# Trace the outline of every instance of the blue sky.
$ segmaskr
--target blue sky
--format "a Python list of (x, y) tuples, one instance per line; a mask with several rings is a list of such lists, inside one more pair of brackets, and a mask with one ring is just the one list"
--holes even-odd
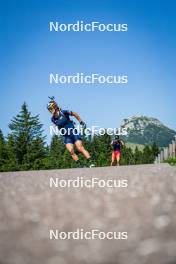
[[(33, 0), (19, 1), (0, 1), (0, 67), (1, 81), (0, 127), (6, 135), (8, 131), (8, 125), (13, 116), (18, 113), (23, 102), (26, 101), (33, 115), (40, 114), (40, 121), (44, 124), (45, 134), (49, 133), (50, 115), (46, 108), (48, 95), (54, 95), (63, 109), (68, 109), (78, 112), (89, 126), (94, 125), (99, 125), (103, 127), (118, 127), (124, 118), (134, 115), (143, 115), (156, 117), (170, 127), (176, 129), (176, 109), (175, 105), (176, 93), (175, 85), (176, 77), (176, 69), (175, 65), (176, 57), (176, 2), (171, 0), (165, 1), (154, 1), (128, 0), (124, 1), (112, 0), (87, 0), (83, 1), (75, 0), (70, 1), (66, 0)], [(49, 72), (68, 74), (73, 74), (77, 72), (89, 73), (112, 74), (128, 74), (128, 85), (49, 85)], [(56, 21), (62, 23), (74, 23), (79, 20), (86, 22), (97, 21), (104, 23), (128, 23), (128, 32), (119, 33), (115, 32), (49, 32), (49, 21)]]

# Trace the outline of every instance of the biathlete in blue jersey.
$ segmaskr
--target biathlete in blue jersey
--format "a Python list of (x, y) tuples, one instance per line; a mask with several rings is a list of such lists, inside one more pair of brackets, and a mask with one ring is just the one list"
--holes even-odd
[(67, 150), (69, 151), (73, 159), (76, 163), (78, 167), (82, 167), (81, 163), (80, 163), (78, 155), (76, 154), (74, 150), (74, 146), (76, 146), (77, 150), (84, 155), (84, 156), (87, 160), (89, 165), (89, 167), (93, 167), (94, 165), (91, 160), (91, 157), (89, 153), (84, 147), (80, 135), (74, 126), (74, 122), (70, 119), (70, 115), (71, 116), (75, 117), (83, 128), (87, 128), (85, 122), (81, 120), (80, 116), (76, 113), (72, 111), (67, 110), (63, 110), (58, 106), (53, 97), (52, 97), (50, 102), (48, 103), (47, 108), (52, 115), (51, 121), (55, 124), (62, 133)]
[(116, 160), (117, 165), (119, 166), (120, 159), (121, 153), (121, 147), (124, 147), (125, 144), (124, 143), (122, 140), (121, 141), (118, 135), (117, 137), (116, 135), (115, 140), (112, 141), (111, 144), (113, 148), (112, 156), (111, 165), (112, 166), (113, 166)]

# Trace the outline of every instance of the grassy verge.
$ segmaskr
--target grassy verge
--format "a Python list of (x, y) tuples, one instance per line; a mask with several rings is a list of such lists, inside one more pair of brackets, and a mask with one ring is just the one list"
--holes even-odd
[(176, 158), (170, 158), (167, 160), (163, 162), (168, 163), (173, 166), (176, 166)]
[(134, 153), (136, 147), (139, 147), (137, 148), (141, 151), (143, 151), (143, 150), (145, 146), (141, 144), (134, 143), (128, 142), (125, 143), (126, 146), (131, 148)]

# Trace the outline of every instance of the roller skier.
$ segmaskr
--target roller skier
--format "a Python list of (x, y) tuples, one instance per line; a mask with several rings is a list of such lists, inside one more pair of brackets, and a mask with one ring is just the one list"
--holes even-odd
[(87, 128), (85, 123), (76, 112), (71, 111), (67, 110), (62, 110), (58, 105), (54, 99), (54, 97), (49, 97), (50, 100), (48, 104), (47, 103), (47, 108), (52, 115), (51, 121), (58, 127), (58, 129), (63, 131), (62, 136), (63, 134), (64, 143), (72, 158), (75, 162), (78, 168), (79, 167), (85, 167), (80, 161), (78, 156), (75, 152), (74, 146), (81, 153), (82, 153), (86, 160), (86, 165), (89, 167), (94, 167), (94, 165), (91, 159), (91, 157), (88, 151), (84, 148), (80, 134), (74, 126), (74, 122), (70, 119), (70, 115), (71, 116), (77, 119), (77, 120), (83, 128), (83, 129)]

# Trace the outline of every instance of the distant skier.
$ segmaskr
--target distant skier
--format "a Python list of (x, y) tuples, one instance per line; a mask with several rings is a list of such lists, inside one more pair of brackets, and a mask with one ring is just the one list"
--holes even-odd
[(124, 147), (125, 144), (124, 143), (122, 140), (120, 140), (119, 136), (116, 136), (114, 140), (111, 142), (112, 148), (113, 146), (112, 158), (111, 162), (111, 166), (113, 166), (116, 160), (116, 163), (118, 167), (119, 165), (121, 153), (121, 147)]
[(54, 99), (54, 97), (49, 97), (51, 101), (47, 104), (47, 108), (52, 115), (51, 121), (58, 127), (58, 129), (65, 131), (64, 136), (63, 134), (64, 142), (65, 144), (67, 149), (70, 153), (73, 159), (76, 163), (78, 167), (83, 167), (77, 155), (74, 150), (74, 146), (76, 146), (77, 150), (84, 155), (84, 156), (87, 160), (89, 165), (89, 167), (94, 167), (94, 164), (92, 162), (91, 157), (89, 153), (84, 147), (82, 143), (81, 137), (77, 130), (76, 130), (74, 126), (74, 122), (70, 119), (70, 115), (71, 116), (75, 117), (83, 128), (87, 128), (85, 122), (81, 120), (80, 116), (76, 113), (72, 111), (66, 110), (62, 110), (57, 104)]

